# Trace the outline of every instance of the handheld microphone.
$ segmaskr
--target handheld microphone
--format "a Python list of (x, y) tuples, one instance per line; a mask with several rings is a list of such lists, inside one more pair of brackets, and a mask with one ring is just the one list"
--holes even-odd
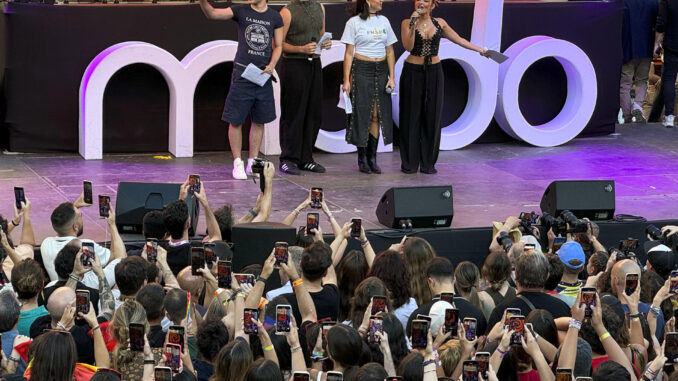
[[(410, 21), (409, 27), (413, 26), (416, 21), (418, 17), (419, 16), (413, 16)], [(418, 15), (421, 15), (422, 11), (421, 8), (418, 8), (416, 11)]]
[[(307, 61), (312, 61), (313, 59), (313, 54), (310, 54), (307, 59), (309, 60)], [(312, 37), (311, 40), (311, 42), (317, 42), (317, 41), (316, 37)]]

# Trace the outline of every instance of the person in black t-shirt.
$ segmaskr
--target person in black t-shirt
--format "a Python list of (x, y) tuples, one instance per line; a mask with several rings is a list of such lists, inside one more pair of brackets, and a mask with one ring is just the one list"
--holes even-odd
[[(407, 323), (406, 331), (406, 335), (409, 335), (412, 320), (416, 319), (418, 314), (428, 315), (434, 303), (440, 300), (440, 293), (454, 293), (453, 283), (455, 266), (446, 258), (440, 257), (436, 257), (431, 260), (427, 268), (427, 274), (429, 286), (434, 296), (432, 300), (416, 309), (410, 316)], [(477, 332), (483, 332), (486, 328), (486, 320), (481, 310), (474, 306), (463, 298), (455, 296), (454, 301), (455, 308), (459, 310), (459, 319), (460, 321), (467, 317), (475, 318), (477, 322)]]
[[(337, 320), (339, 312), (339, 292), (334, 268), (332, 264), (332, 252), (330, 246), (323, 242), (316, 242), (304, 250), (301, 261), (302, 279), (313, 300), (317, 314), (318, 319), (330, 318), (333, 322)], [(288, 300), (292, 308), (296, 321), (302, 321), (298, 306), (296, 295), (292, 293), (284, 295)]]

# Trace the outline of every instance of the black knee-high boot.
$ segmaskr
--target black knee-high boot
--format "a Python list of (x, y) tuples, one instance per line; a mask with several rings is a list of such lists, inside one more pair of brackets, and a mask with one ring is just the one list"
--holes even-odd
[(366, 150), (367, 152), (367, 148), (363, 147), (357, 147), (358, 153), (358, 163), (359, 171), (365, 173), (371, 173), (371, 170), (368, 164)]
[(376, 138), (370, 134), (368, 134), (369, 136), (367, 148), (367, 162), (372, 172), (377, 174), (381, 174), (381, 170), (377, 163), (376, 158), (377, 154), (378, 142), (378, 138)]

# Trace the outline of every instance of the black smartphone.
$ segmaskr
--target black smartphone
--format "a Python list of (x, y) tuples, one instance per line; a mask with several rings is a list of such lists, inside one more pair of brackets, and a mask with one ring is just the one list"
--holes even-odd
[(321, 338), (323, 348), (325, 348), (327, 343), (327, 332), (337, 323), (334, 321), (326, 321), (322, 323), (322, 340)]
[(458, 325), (458, 318), (459, 314), (457, 309), (451, 309), (449, 308), (445, 310), (445, 318), (443, 328), (443, 334), (446, 334), (448, 332), (452, 332), (451, 337), (457, 337)]
[(638, 243), (638, 239), (629, 238), (624, 240), (620, 240), (619, 245), (619, 250), (620, 250), (625, 253), (632, 252), (637, 249), (639, 245)]
[(276, 305), (276, 333), (280, 332), (281, 333), (286, 333), (290, 332), (291, 322), (291, 305)]
[(664, 355), (667, 359), (666, 363), (674, 364), (678, 362), (678, 332), (670, 332), (666, 333), (665, 342)]
[(93, 262), (95, 253), (94, 244), (93, 242), (87, 242), (83, 241), (81, 245), (82, 245), (82, 249), (81, 260), (82, 265), (86, 267), (91, 267)]
[(593, 381), (593, 378), (589, 377), (576, 377), (575, 381)]
[(85, 203), (90, 205), (93, 204), (93, 190), (91, 181), (89, 181), (85, 180), (84, 182), (83, 180), (83, 200)]
[(192, 275), (199, 276), (203, 275), (197, 270), (204, 268), (205, 266), (204, 249), (201, 247), (192, 247), (191, 250), (191, 267)]
[(310, 381), (310, 374), (307, 372), (303, 371), (301, 372), (297, 371), (293, 373), (292, 381)]
[(326, 381), (343, 381), (343, 374), (340, 372), (332, 371), (328, 371), (327, 374)]
[(592, 308), (595, 304), (596, 288), (590, 287), (585, 287), (581, 289), (581, 296), (580, 307), (585, 304), (585, 318), (592, 318)]
[(16, 204), (17, 209), (21, 209), (22, 205), (21, 204), (26, 202), (25, 196), (24, 189), (23, 187), (14, 187), (15, 202)]
[(192, 174), (190, 175), (189, 176), (189, 193), (200, 193), (201, 187), (200, 176), (196, 174)]
[(156, 263), (157, 259), (157, 254), (158, 240), (154, 238), (149, 238), (146, 243), (145, 247), (147, 260), (151, 263)]
[(670, 276), (670, 293), (673, 294), (678, 294), (678, 270), (672, 270)]
[(183, 326), (176, 325), (172, 325), (168, 330), (168, 343), (179, 345), (183, 351), (184, 343), (184, 333), (185, 331)]
[(489, 362), (491, 354), (488, 352), (476, 352), (475, 359), (478, 363), (478, 372), (482, 375), (484, 379), (487, 379), (487, 372), (489, 369)]
[(449, 303), (454, 307), (455, 306), (454, 301), (454, 293), (441, 293), (440, 295), (440, 299), (441, 301), (445, 301)]
[(90, 294), (88, 290), (76, 290), (76, 314), (82, 311), (83, 315), (89, 314), (90, 304)]
[(372, 304), (371, 315), (376, 315), (380, 312), (385, 312), (386, 310), (386, 296), (378, 295), (376, 295), (372, 297)]
[(557, 368), (555, 381), (571, 381), (572, 379), (572, 369), (566, 368)]
[(286, 242), (276, 242), (274, 247), (275, 265), (279, 267), (281, 263), (287, 263), (288, 259), (288, 243)]
[(428, 315), (418, 314), (417, 315), (416, 319), (425, 320), (429, 325), (430, 326), (432, 322), (432, 317)]
[(245, 308), (244, 310), (243, 321), (244, 333), (249, 334), (258, 334), (258, 327), (255, 322), (258, 318), (258, 313), (259, 313), (258, 309), (254, 308)]
[(218, 287), (226, 289), (231, 289), (232, 273), (232, 262), (223, 260), (218, 260)]
[(130, 323), (128, 328), (129, 330), (129, 337), (130, 349), (133, 351), (143, 352), (144, 346), (144, 334), (145, 329), (143, 324), (139, 323)]
[(509, 328), (510, 319), (512, 316), (521, 315), (521, 311), (520, 308), (506, 308), (505, 312), (506, 312), (505, 320), (504, 323), (505, 327)]
[(215, 252), (216, 244), (212, 242), (208, 242), (203, 244), (203, 249), (205, 257), (205, 263), (207, 264), (208, 268), (212, 268), (213, 263), (217, 261)]
[(475, 318), (468, 317), (463, 319), (463, 325), (466, 337), (466, 340), (471, 341), (475, 340), (476, 338), (476, 332), (477, 322)]
[(403, 379), (403, 377), (401, 376), (390, 376), (385, 379), (385, 381), (402, 381)]
[(513, 330), (514, 332), (510, 340), (510, 346), (522, 346), (521, 339), (524, 335), (524, 331), (525, 317), (521, 315), (515, 315), (510, 318), (509, 323), (509, 330)]
[(307, 213), (307, 217), (306, 232), (311, 235), (311, 230), (318, 229), (319, 225), (319, 213), (311, 212), (313, 213)]
[(104, 217), (105, 218), (109, 217), (110, 209), (110, 197), (105, 195), (99, 195), (98, 198), (99, 209), (99, 213), (100, 217)]
[(358, 238), (359, 238), (361, 234), (362, 220), (359, 218), (352, 218), (351, 221), (352, 224), (351, 229), (351, 237)]
[(311, 200), (310, 207), (316, 209), (321, 209), (322, 207), (323, 195), (323, 188), (314, 187), (312, 188), (311, 189)]
[(639, 278), (639, 274), (628, 274), (626, 275), (625, 286), (625, 292), (628, 296), (629, 295), (633, 294), (636, 290), (638, 286)]
[(182, 348), (178, 345), (169, 343), (165, 345), (164, 354), (165, 360), (165, 364), (169, 366), (173, 373), (178, 373), (181, 368), (181, 354)]
[(248, 284), (252, 286), (254, 286), (254, 285), (256, 281), (255, 276), (252, 274), (250, 274), (234, 273), (233, 275), (236, 279), (238, 283), (238, 284), (242, 285), (243, 284)]
[(463, 362), (462, 381), (477, 381), (479, 380), (478, 376), (479, 368), (478, 362), (474, 360), (467, 360)]
[(380, 344), (380, 338), (376, 334), (376, 332), (383, 334), (383, 318), (378, 316), (371, 316), (369, 323), (368, 337), (369, 343), (373, 343)]
[(554, 252), (559, 250), (561, 247), (566, 241), (566, 237), (555, 237), (553, 245), (553, 248)]
[(420, 319), (414, 319), (411, 324), (411, 342), (412, 348), (426, 348), (427, 344), (427, 338), (429, 326), (428, 321)]
[(168, 367), (155, 367), (154, 370), (154, 381), (172, 381), (172, 370)]

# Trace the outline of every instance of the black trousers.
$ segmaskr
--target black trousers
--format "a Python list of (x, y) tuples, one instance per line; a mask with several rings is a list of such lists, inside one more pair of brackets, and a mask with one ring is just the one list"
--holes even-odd
[(674, 115), (675, 95), (676, 95), (675, 86), (676, 79), (678, 72), (678, 55), (665, 50), (664, 59), (664, 65), (662, 69), (662, 90), (664, 98), (665, 115)]
[(400, 111), (399, 126), (400, 130), (399, 141), (402, 170), (406, 172), (415, 172), (420, 168), (425, 171), (433, 170), (438, 157), (441, 134), (441, 118), (444, 90), (444, 77), (441, 63), (426, 65), (419, 65), (405, 62), (400, 80), (399, 113)]
[(322, 120), (322, 103), (323, 95), (321, 62), (319, 58), (315, 58), (311, 61), (305, 58), (283, 58), (281, 64), (281, 114), (279, 131), (281, 150), (280, 161), (288, 161), (302, 165), (313, 161), (312, 154)]

